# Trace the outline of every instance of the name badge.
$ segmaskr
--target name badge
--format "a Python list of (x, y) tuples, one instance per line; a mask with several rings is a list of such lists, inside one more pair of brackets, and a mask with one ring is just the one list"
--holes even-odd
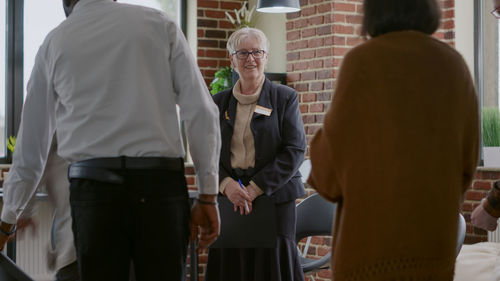
[(272, 109), (267, 108), (257, 105), (256, 105), (255, 109), (255, 113), (261, 114), (266, 116), (270, 116), (271, 115)]

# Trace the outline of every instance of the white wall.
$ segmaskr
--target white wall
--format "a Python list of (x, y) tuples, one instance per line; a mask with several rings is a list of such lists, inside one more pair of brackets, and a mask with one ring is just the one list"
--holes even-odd
[[(256, 27), (265, 33), (270, 42), (270, 53), (269, 60), (266, 72), (286, 72), (286, 14), (274, 14), (254, 12), (256, 19)], [(257, 5), (257, 0), (249, 0), (249, 8), (253, 7)]]
[(197, 1), (187, 1), (187, 12), (186, 10), (187, 20), (186, 22), (187, 26), (187, 37), (188, 43), (196, 59), (197, 57)]

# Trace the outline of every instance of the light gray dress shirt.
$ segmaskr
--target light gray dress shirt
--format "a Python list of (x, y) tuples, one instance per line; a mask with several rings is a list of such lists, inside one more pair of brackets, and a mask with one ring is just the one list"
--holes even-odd
[(180, 108), (180, 118), (184, 123), (191, 154), (197, 174), (199, 191), (203, 194), (216, 194), (218, 190), (218, 167), (220, 148), (220, 134), (217, 108), (213, 102), (184, 36), (173, 20), (160, 11), (138, 6), (116, 3), (111, 0), (80, 0), (69, 17), (48, 34), (38, 52), (30, 79), (11, 170), (4, 186), (4, 203), (1, 219), (8, 223), (14, 223), (34, 193), (45, 168), (53, 136), (57, 130), (58, 155), (70, 162), (99, 157), (129, 156), (134, 157), (150, 156), (171, 157), (185, 157), (176, 106)]

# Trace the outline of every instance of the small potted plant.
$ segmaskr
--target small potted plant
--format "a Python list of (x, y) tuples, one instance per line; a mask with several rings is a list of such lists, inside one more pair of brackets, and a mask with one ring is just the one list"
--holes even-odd
[(482, 111), (482, 127), (483, 145), (484, 167), (500, 167), (500, 122), (499, 109), (495, 107), (485, 107)]

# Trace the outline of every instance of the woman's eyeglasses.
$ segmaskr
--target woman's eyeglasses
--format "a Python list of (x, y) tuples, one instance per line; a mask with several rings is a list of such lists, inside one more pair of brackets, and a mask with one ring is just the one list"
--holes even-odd
[(259, 50), (249, 51), (243, 50), (238, 50), (231, 54), (236, 56), (238, 59), (247, 59), (247, 58), (250, 54), (252, 55), (254, 59), (260, 59), (264, 56), (265, 52), (264, 50)]

